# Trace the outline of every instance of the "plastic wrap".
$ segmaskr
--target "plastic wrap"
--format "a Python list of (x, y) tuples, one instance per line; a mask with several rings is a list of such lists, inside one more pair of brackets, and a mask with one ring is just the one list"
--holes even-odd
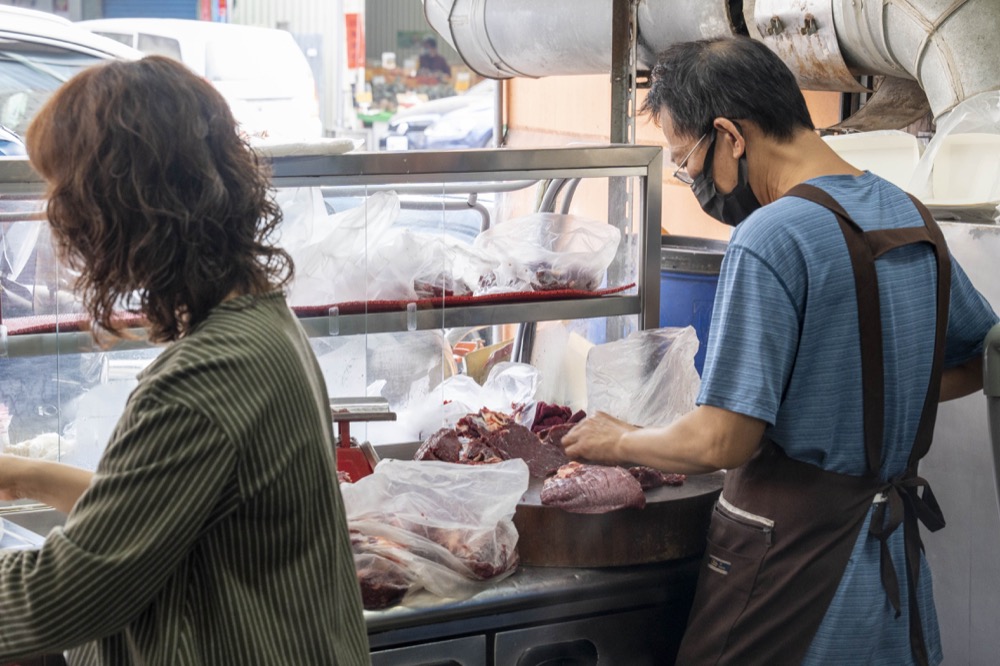
[(587, 411), (592, 414), (601, 411), (638, 426), (666, 425), (693, 409), (700, 385), (700, 378), (694, 365), (694, 358), (699, 344), (694, 327), (689, 326), (684, 328), (663, 328), (635, 332), (623, 340), (596, 346), (590, 350), (587, 360)]
[(400, 602), (418, 604), (421, 591), (440, 598), (464, 599), (485, 588), (483, 581), (502, 579), (514, 571), (518, 561), (516, 549), (518, 536), (512, 520), (517, 504), (528, 487), (528, 468), (522, 459), (514, 459), (493, 465), (472, 466), (423, 461), (382, 460), (373, 473), (352, 484), (341, 485), (365, 607), (369, 609), (383, 608)]
[(474, 245), (499, 261), (492, 275), (485, 278), (478, 293), (489, 293), (513, 291), (547, 291), (563, 289), (593, 291), (601, 286), (606, 270), (616, 254), (621, 238), (620, 230), (611, 225), (568, 214), (536, 213), (498, 224), (476, 237)]
[(534, 417), (536, 393), (539, 381), (538, 370), (531, 365), (511, 362), (502, 362), (493, 367), (482, 386), (467, 375), (456, 375), (445, 380), (422, 400), (414, 403), (398, 417), (413, 440), (423, 441), (431, 434), (441, 428), (454, 428), (459, 419), (470, 413), (475, 413), (484, 407), (494, 411), (515, 415), (516, 422), (529, 427)]

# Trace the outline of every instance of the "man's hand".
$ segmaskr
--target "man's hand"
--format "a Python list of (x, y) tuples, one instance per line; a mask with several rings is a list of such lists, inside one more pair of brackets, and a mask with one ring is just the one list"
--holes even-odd
[(618, 464), (625, 461), (620, 458), (619, 443), (623, 434), (637, 429), (636, 427), (603, 412), (599, 412), (595, 415), (587, 418), (575, 426), (561, 441), (568, 457), (606, 464)]

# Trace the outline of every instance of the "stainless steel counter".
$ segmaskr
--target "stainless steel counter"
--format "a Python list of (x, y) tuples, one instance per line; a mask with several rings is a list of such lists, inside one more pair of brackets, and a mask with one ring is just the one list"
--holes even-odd
[[(578, 649), (582, 642), (594, 644), (595, 653), (607, 659), (611, 650), (616, 658), (607, 663), (671, 663), (685, 625), (697, 577), (698, 557), (639, 566), (592, 569), (521, 567), (511, 577), (489, 586), (471, 599), (454, 602), (440, 602), (424, 607), (401, 606), (381, 611), (365, 611), (374, 664), (476, 663), (527, 663), (525, 655), (538, 650), (552, 658), (552, 649)], [(481, 644), (494, 656), (485, 661), (458, 658), (465, 640), (486, 637), (472, 648), (477, 653)], [(396, 648), (407, 646), (414, 650), (436, 643), (442, 647), (413, 661)], [(379, 661), (380, 650), (393, 657)]]

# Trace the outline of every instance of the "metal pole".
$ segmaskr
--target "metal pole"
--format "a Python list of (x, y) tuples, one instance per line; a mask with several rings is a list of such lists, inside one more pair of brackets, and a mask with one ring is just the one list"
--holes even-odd
[[(613, 0), (612, 41), (610, 143), (633, 144), (635, 140), (635, 118), (637, 18), (638, 0)], [(621, 240), (623, 248), (608, 269), (608, 285), (624, 284), (635, 271), (635, 248), (636, 236), (633, 232), (633, 193), (632, 178), (609, 178), (609, 195), (608, 222), (617, 226), (622, 233)], [(625, 318), (617, 317), (607, 319), (606, 338), (609, 342), (623, 338), (626, 334), (627, 322)], [(640, 321), (640, 327), (644, 327), (644, 322)]]

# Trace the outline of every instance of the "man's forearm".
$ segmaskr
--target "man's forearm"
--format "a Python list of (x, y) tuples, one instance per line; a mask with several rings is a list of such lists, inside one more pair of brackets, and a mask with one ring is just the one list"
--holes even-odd
[(702, 406), (688, 413), (669, 426), (644, 428), (624, 433), (618, 443), (618, 455), (622, 459), (676, 473), (698, 474), (739, 467), (749, 459), (757, 449), (766, 424), (759, 420), (715, 408)]
[(979, 356), (960, 366), (945, 369), (942, 373), (940, 395), (939, 401), (942, 402), (966, 396), (983, 388), (983, 356)]

